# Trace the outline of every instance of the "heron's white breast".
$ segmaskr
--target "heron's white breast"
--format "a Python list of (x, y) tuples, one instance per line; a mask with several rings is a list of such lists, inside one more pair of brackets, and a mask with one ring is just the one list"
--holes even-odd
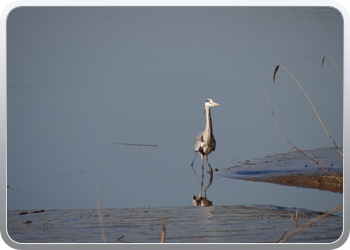
[(203, 149), (204, 154), (207, 155), (211, 153), (212, 151), (212, 147), (206, 146), (204, 146)]

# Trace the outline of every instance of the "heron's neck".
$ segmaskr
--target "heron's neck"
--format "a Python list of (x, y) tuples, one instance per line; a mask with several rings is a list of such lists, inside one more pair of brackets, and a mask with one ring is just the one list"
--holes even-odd
[(212, 123), (210, 107), (206, 108), (206, 127), (205, 131), (210, 135), (212, 135), (213, 130), (212, 127)]

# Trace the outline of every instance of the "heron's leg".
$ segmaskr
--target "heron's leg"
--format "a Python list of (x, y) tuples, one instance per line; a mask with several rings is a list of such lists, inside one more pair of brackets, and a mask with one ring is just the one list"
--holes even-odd
[(202, 175), (201, 184), (199, 198), (203, 197), (202, 196), (202, 189), (203, 185), (204, 173), (204, 165), (203, 160), (203, 156), (201, 153), (201, 157), (202, 171)]

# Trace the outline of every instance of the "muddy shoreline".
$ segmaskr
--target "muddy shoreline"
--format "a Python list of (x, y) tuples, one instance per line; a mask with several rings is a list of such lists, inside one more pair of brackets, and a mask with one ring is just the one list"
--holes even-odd
[[(296, 175), (291, 175), (267, 177), (266, 178), (262, 177), (254, 178), (256, 177), (250, 178), (244, 178), (244, 180), (251, 181), (258, 181), (274, 183), (282, 185), (290, 186), (294, 186), (308, 188), (313, 188), (328, 191), (339, 193), (343, 193), (343, 184), (338, 182), (333, 176), (324, 176), (317, 174), (312, 175), (294, 174)], [(342, 174), (338, 174), (338, 178), (339, 176), (342, 180)]]
[[(250, 181), (268, 182), (283, 185), (317, 189), (340, 193), (343, 193), (343, 184), (334, 177), (330, 175), (316, 163), (307, 158), (298, 152), (294, 151), (291, 151), (283, 154), (269, 155), (265, 157), (257, 158), (243, 162), (240, 162), (222, 172), (221, 176), (225, 177)], [(303, 151), (319, 160), (320, 163), (327, 167), (327, 170), (331, 171), (342, 180), (343, 178), (343, 159), (336, 148), (320, 148), (316, 149)]]

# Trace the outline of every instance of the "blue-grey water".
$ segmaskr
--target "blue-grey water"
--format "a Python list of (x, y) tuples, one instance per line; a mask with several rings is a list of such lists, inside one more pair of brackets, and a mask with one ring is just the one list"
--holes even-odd
[[(97, 193), (102, 208), (130, 207), (179, 206), (191, 205), (192, 195), (199, 195), (199, 184), (190, 164), (195, 154), (193, 142), (196, 135), (205, 129), (204, 101), (210, 97), (221, 106), (212, 108), (214, 134), (217, 142), (216, 150), (208, 157), (212, 167), (220, 169), (207, 193), (215, 205), (260, 204), (303, 207), (308, 209), (327, 210), (342, 203), (342, 195), (324, 191), (281, 186), (274, 184), (247, 182), (218, 176), (221, 170), (232, 166), (239, 161), (290, 151), (291, 147), (278, 130), (272, 117), (265, 90), (268, 90), (276, 118), (285, 135), (301, 150), (334, 146), (324, 131), (307, 99), (293, 78), (281, 66), (276, 75), (276, 83), (272, 82), (275, 66), (281, 64), (291, 72), (307, 92), (329, 132), (339, 147), (343, 145), (343, 88), (337, 72), (330, 59), (326, 57), (322, 68), (321, 63), (324, 56), (330, 56), (343, 76), (343, 22), (341, 14), (334, 8), (313, 8), (173, 7), (46, 8), (22, 7), (14, 10), (9, 14), (7, 24), (7, 186), (7, 209), (59, 209), (96, 208)], [(118, 143), (149, 144), (158, 146), (127, 146)], [(200, 156), (193, 166), (200, 176)]]

